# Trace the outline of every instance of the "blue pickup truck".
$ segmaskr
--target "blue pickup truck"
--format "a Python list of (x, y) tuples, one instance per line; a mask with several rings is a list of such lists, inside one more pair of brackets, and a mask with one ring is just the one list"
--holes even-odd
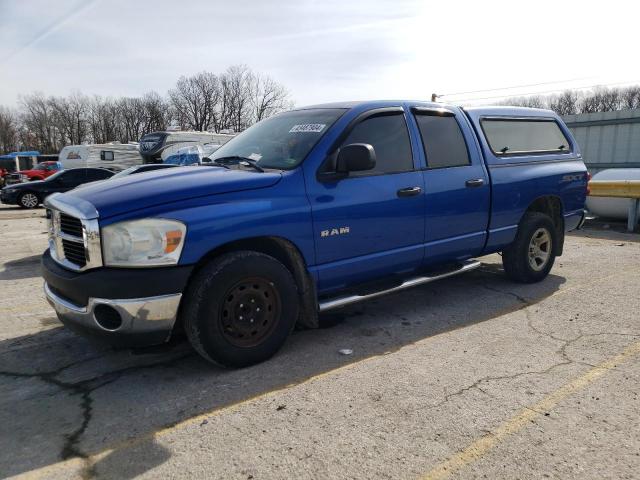
[(179, 329), (184, 331), (195, 349), (209, 361), (235, 368), (263, 361), (277, 352), (295, 326), (318, 327), (318, 313), (474, 269), (479, 256), (501, 251), (506, 275), (518, 283), (543, 281), (563, 248), (565, 231), (581, 227), (588, 175), (576, 142), (559, 117), (552, 111), (509, 107), (466, 108), (426, 102), (382, 101), (325, 104), (297, 109), (266, 119), (240, 134), (211, 155), (210, 166), (176, 168), (117, 179), (48, 198), (50, 246), (42, 258), (45, 294), (64, 324), (80, 333), (123, 345), (157, 344), (166, 341)]

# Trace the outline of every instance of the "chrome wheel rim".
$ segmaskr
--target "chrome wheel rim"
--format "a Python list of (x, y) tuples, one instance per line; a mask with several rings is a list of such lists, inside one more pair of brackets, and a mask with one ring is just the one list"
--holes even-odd
[(539, 228), (534, 233), (529, 244), (528, 252), (529, 266), (535, 271), (540, 271), (544, 269), (548, 262), (551, 254), (552, 245), (550, 232), (544, 228)]
[(23, 196), (21, 201), (24, 206), (28, 208), (33, 208), (37, 206), (38, 204), (38, 199), (35, 194), (28, 193), (24, 195)]

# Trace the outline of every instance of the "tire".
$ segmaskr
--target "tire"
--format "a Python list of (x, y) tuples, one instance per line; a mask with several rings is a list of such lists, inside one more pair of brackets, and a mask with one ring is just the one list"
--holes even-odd
[(18, 198), (18, 202), (19, 206), (26, 209), (30, 209), (37, 208), (40, 203), (40, 199), (39, 199), (38, 195), (33, 192), (28, 191), (20, 194)]
[(529, 212), (524, 215), (519, 225), (515, 240), (503, 251), (502, 260), (505, 272), (510, 279), (520, 283), (533, 283), (541, 281), (547, 276), (554, 264), (557, 248), (557, 242), (555, 225), (548, 215), (537, 212)]
[(262, 362), (270, 358), (282, 347), (295, 325), (298, 316), (299, 298), (295, 281), (291, 273), (281, 262), (265, 254), (249, 251), (239, 251), (226, 254), (214, 259), (197, 272), (186, 290), (181, 315), (185, 332), (194, 349), (208, 361), (227, 367), (243, 367)]

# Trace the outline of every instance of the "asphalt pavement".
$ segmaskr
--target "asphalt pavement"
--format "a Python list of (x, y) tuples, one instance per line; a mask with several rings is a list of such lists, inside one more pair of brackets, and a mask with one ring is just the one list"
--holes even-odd
[(514, 285), (503, 276), (499, 255), (484, 257), (481, 269), (321, 316), (322, 329), (295, 332), (281, 352), (269, 362), (239, 370), (225, 370), (206, 363), (181, 339), (163, 347), (134, 350), (113, 350), (95, 345), (63, 328), (44, 299), (38, 259), (46, 246), (44, 211), (1, 207), (0, 218), (0, 477), (49, 478), (85, 478), (328, 479), (500, 478), (629, 479), (640, 477), (640, 235), (606, 230), (586, 230), (567, 236), (565, 250), (547, 280), (535, 285)]

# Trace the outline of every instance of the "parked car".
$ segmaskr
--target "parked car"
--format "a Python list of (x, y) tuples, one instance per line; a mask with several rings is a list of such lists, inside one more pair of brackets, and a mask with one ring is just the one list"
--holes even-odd
[(576, 143), (558, 115), (548, 110), (503, 107), (465, 108), (425, 102), (355, 102), (314, 106), (279, 114), (254, 125), (218, 149), (210, 158), (218, 167), (179, 169), (120, 180), (116, 189), (106, 182), (46, 199), (52, 216), (49, 250), (42, 256), (46, 295), (62, 322), (74, 330), (121, 345), (164, 343), (178, 327), (183, 328), (195, 349), (207, 360), (235, 368), (263, 361), (277, 352), (295, 326), (318, 327), (318, 313), (477, 268), (479, 256), (501, 251), (506, 276), (517, 282), (543, 281), (563, 249), (565, 231), (577, 228), (583, 223), (588, 174)]
[(56, 161), (46, 161), (36, 165), (32, 168), (27, 170), (22, 170), (8, 174), (5, 178), (5, 184), (7, 185), (42, 180), (46, 179), (62, 169), (62, 165)]
[(56, 193), (66, 192), (82, 184), (108, 178), (112, 176), (113, 172), (105, 169), (93, 168), (80, 168), (76, 169), (61, 170), (47, 178), (46, 180), (15, 184), (6, 186), (0, 191), (0, 201), (5, 204), (19, 205), (24, 208), (35, 208), (39, 205), (51, 194)]

